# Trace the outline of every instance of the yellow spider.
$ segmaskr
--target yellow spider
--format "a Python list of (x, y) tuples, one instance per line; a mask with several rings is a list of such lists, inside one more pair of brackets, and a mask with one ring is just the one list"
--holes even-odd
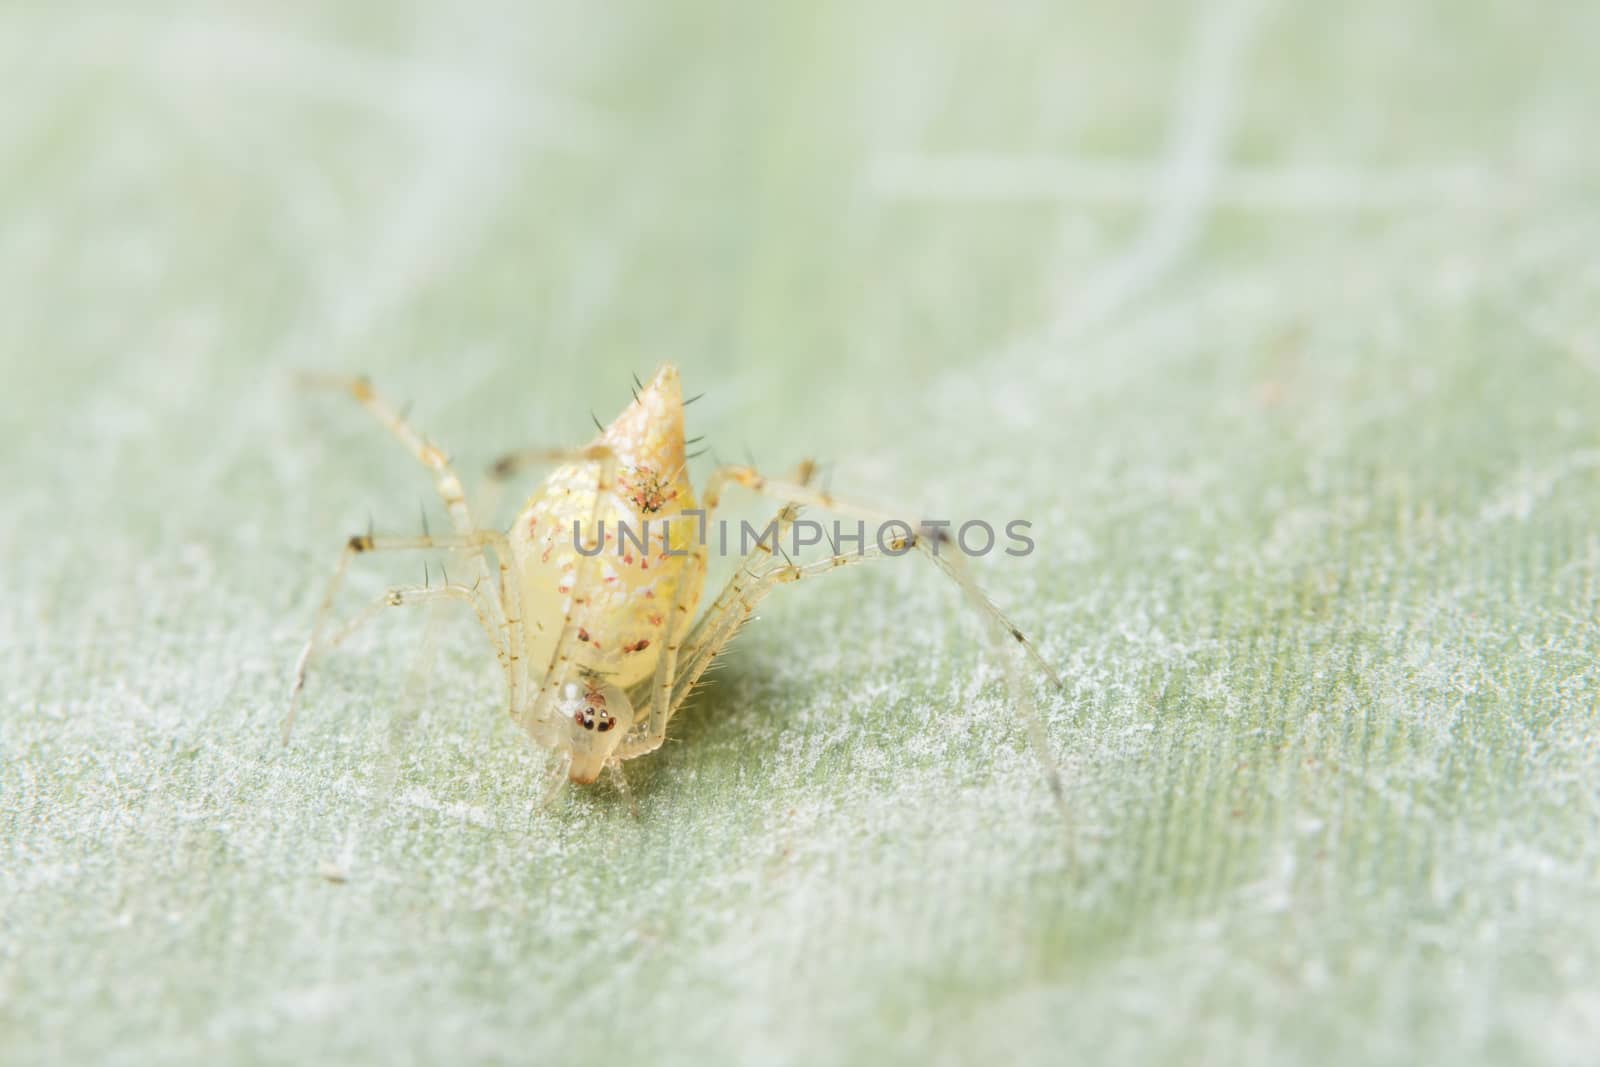
[[(590, 445), (576, 450), (529, 450), (507, 455), (494, 464), (493, 475), (503, 479), (533, 461), (557, 464), (506, 532), (483, 529), (473, 520), (459, 480), (445, 455), (376, 394), (366, 379), (322, 380), (350, 393), (431, 471), (454, 528), (451, 537), (357, 535), (348, 539), (297, 666), (282, 737), (287, 742), (312, 655), (338, 642), (383, 608), (451, 598), (471, 604), (504, 672), (507, 711), (536, 743), (556, 752), (550, 796), (567, 780), (588, 785), (608, 770), (625, 793), (620, 763), (660, 748), (673, 717), (705, 671), (773, 588), (862, 562), (917, 551), (953, 579), (995, 640), (1018, 718), (1024, 723), (1059, 804), (1063, 797), (1040, 720), (1010, 652), (1017, 644), (1058, 687), (1061, 683), (1025, 638), (978, 589), (943, 531), (899, 525), (906, 533), (810, 564), (780, 563), (771, 554), (803, 505), (884, 523), (890, 517), (812, 488), (809, 460), (788, 480), (769, 479), (750, 466), (723, 466), (712, 472), (699, 507), (686, 473), (683, 401), (677, 369), (668, 363), (637, 391), (635, 399)], [(473, 583), (393, 588), (331, 639), (323, 635), (352, 556), (379, 551), (438, 549), (464, 554), (476, 572)], [(780, 538), (760, 538), (708, 609), (695, 620), (707, 573), (706, 525), (730, 482), (784, 503), (774, 520)]]

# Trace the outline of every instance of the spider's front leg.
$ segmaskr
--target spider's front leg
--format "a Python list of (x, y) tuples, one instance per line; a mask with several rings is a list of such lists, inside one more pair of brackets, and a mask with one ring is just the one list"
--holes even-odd
[[(1056, 688), (1063, 688), (1060, 678), (1022, 633), (978, 587), (956, 545), (941, 531), (926, 528), (893, 538), (885, 545), (859, 551), (854, 555), (839, 555), (808, 565), (773, 566), (756, 576), (741, 568), (690, 637), (685, 660), (674, 681), (666, 716), (669, 720), (692, 690), (697, 679), (735, 635), (763, 598), (777, 587), (870, 560), (899, 557), (915, 550), (957, 585), (966, 604), (979, 619), (1005, 675), (1013, 705), (1063, 818), (1069, 818), (1062, 781), (1049, 747), (1043, 720), (1011, 652), (1018, 646)], [(855, 505), (799, 482), (769, 479), (749, 466), (722, 467), (713, 473), (704, 498), (708, 513), (717, 505), (724, 485), (732, 481), (763, 495), (786, 501), (784, 512), (801, 505), (811, 505), (862, 520), (904, 523), (879, 510)]]
[[(651, 712), (640, 733), (628, 739), (619, 751), (617, 759), (623, 760), (646, 754), (664, 744), (667, 727), (681, 700), (674, 701), (673, 695), (683, 676), (678, 669), (680, 652), (686, 646), (697, 647), (706, 619), (723, 616), (728, 604), (734, 602), (748, 585), (757, 579), (797, 517), (801, 505), (787, 502), (778, 512), (773, 521), (775, 536), (770, 544), (760, 537), (700, 621), (691, 628), (693, 604), (688, 602), (690, 590), (698, 588), (698, 583), (682, 582), (675, 594), (664, 635), (664, 650), (658, 661), (649, 693)], [(798, 465), (792, 484), (804, 487), (808, 485), (815, 472), (815, 463), (807, 458)], [(706, 564), (706, 546), (701, 544), (691, 564), (704, 570)], [(708, 527), (716, 504), (709, 500), (705, 502), (704, 521)]]
[[(588, 512), (588, 539), (580, 556), (570, 591), (570, 607), (564, 617), (547, 666), (531, 701), (526, 708), (518, 707), (514, 713), (526, 728), (545, 722), (551, 714), (562, 686), (570, 680), (570, 666), (578, 636), (589, 625), (594, 589), (598, 575), (601, 522), (609, 495), (615, 487), (620, 463), (617, 454), (609, 445), (599, 443), (573, 451), (531, 450), (511, 455), (547, 460), (563, 460), (593, 463), (596, 468), (593, 502)], [(495, 465), (497, 474), (511, 468), (507, 457)]]
[(493, 545), (504, 560), (502, 536), (481, 532), (469, 537), (379, 537), (368, 534), (352, 536), (346, 543), (319, 606), (311, 634), (297, 659), (288, 707), (282, 727), (282, 740), (286, 745), (292, 732), (311, 659), (325, 648), (335, 647), (384, 607), (447, 599), (465, 600), (471, 604), (505, 674), (508, 702), (515, 698), (515, 651), (510, 631), (501, 614), (501, 605), (479, 586), (448, 585), (431, 589), (410, 587), (392, 589), (331, 638), (324, 638), (324, 631), (331, 620), (335, 602), (354, 556), (375, 552), (429, 550), (475, 552), (481, 556), (485, 545)]
[[(332, 389), (346, 393), (364, 408), (423, 466), (434, 476), (436, 489), (458, 537), (472, 537), (480, 532), (468, 506), (461, 482), (444, 451), (413, 427), (407, 418), (384, 400), (365, 377), (344, 377), (307, 374), (301, 376), (302, 383), (312, 387)], [(480, 566), (480, 579), (489, 580), (490, 574), (480, 548), (474, 561)]]
[[(985, 620), (986, 628), (1004, 639), (1020, 645), (1035, 667), (1049, 679), (1056, 688), (1062, 688), (1061, 678), (1027, 639), (979, 589), (949, 536), (941, 530), (925, 528), (914, 532), (909, 539), (894, 539), (889, 555), (901, 555), (913, 547), (960, 586), (969, 605)], [(762, 495), (806, 506), (813, 506), (865, 521), (907, 526), (903, 520), (887, 512), (840, 499), (828, 492), (815, 490), (803, 483), (770, 479), (749, 466), (726, 466), (713, 471), (706, 493), (707, 511), (715, 508), (727, 483), (733, 482)]]
[[(461, 482), (445, 452), (415, 428), (405, 416), (385, 401), (365, 377), (346, 377), (305, 374), (299, 378), (304, 385), (346, 392), (383, 426), (434, 478), (437, 492), (449, 516), (460, 548), (477, 571), (477, 583), (493, 586), (494, 576), (484, 548), (493, 546), (498, 556), (500, 618), (506, 629), (508, 705), (514, 709), (520, 702), (525, 666), (520, 662), (523, 643), (520, 586), (508, 578), (509, 557), (502, 534), (479, 528), (469, 508)], [(323, 606), (323, 615), (330, 609), (332, 596), (338, 590), (348, 558), (344, 558), (334, 578)], [(294, 718), (293, 702), (302, 684), (307, 648), (297, 671), (297, 679), (285, 733)], [(318, 628), (324, 619), (319, 614)]]

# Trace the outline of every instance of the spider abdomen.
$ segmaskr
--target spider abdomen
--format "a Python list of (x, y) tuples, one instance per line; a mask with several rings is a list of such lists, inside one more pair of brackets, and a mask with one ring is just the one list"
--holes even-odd
[[(580, 671), (625, 688), (652, 676), (665, 643), (667, 623), (681, 582), (693, 582), (681, 604), (691, 616), (700, 596), (705, 573), (700, 517), (683, 514), (697, 506), (686, 470), (681, 398), (676, 373), (667, 368), (639, 393), (637, 398), (596, 440), (616, 458), (568, 464), (552, 472), (526, 504), (509, 534), (517, 577), (522, 593), (527, 653), (532, 670), (542, 673), (551, 662), (562, 626), (570, 616), (578, 626), (570, 661)], [(573, 600), (584, 567), (593, 571), (583, 603)], [(599, 490), (608, 466), (612, 468), (609, 485)]]

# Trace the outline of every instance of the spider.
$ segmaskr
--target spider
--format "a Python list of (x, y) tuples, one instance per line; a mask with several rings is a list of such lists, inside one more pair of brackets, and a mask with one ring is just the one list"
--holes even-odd
[[(282, 739), (287, 744), (312, 658), (388, 607), (454, 599), (472, 607), (505, 676), (505, 710), (539, 746), (554, 751), (546, 802), (567, 782), (591, 784), (606, 772), (632, 804), (620, 765), (660, 748), (673, 718), (703, 674), (773, 589), (864, 562), (917, 551), (951, 579), (990, 634), (1008, 680), (1014, 714), (1024, 726), (1058, 804), (1063, 790), (1047, 749), (1041, 720), (1011, 652), (1017, 645), (1058, 688), (1062, 683), (1021, 632), (979, 590), (943, 530), (898, 523), (906, 534), (808, 564), (773, 558), (774, 548), (805, 505), (880, 523), (889, 517), (811, 487), (814, 465), (806, 460), (789, 479), (768, 478), (752, 466), (719, 466), (710, 476), (699, 506), (686, 472), (684, 408), (678, 370), (665, 363), (647, 384), (637, 382), (633, 402), (587, 446), (572, 450), (527, 449), (501, 456), (489, 473), (500, 481), (537, 462), (555, 465), (506, 532), (481, 527), (472, 515), (459, 480), (445, 454), (376, 393), (366, 378), (314, 380), (350, 394), (431, 472), (454, 529), (449, 536), (350, 536), (344, 547), (295, 670)], [(472, 566), (474, 581), (391, 588), (343, 630), (327, 635), (335, 601), (353, 557), (374, 553), (429, 550), (459, 552)], [(695, 619), (708, 574), (705, 526), (731, 483), (780, 502), (774, 538), (759, 538), (705, 612)]]

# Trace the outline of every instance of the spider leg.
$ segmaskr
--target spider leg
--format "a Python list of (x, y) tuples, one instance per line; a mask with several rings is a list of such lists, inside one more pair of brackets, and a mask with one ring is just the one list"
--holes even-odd
[(529, 467), (536, 465), (546, 466), (556, 464), (601, 459), (612, 450), (602, 443), (580, 448), (560, 448), (530, 447), (513, 450), (500, 455), (490, 467), (488, 473), (492, 481), (504, 481), (516, 476)]
[(492, 516), (498, 512), (508, 482), (532, 466), (551, 466), (597, 459), (597, 451), (606, 447), (601, 445), (575, 449), (527, 447), (503, 453), (486, 470), (488, 480), (479, 501), (485, 514)]
[(638, 819), (640, 815), (637, 801), (627, 781), (626, 774), (620, 760), (613, 760), (607, 764), (608, 776), (616, 789), (621, 794), (628, 804), (632, 817)]
[[(566, 673), (559, 668), (569, 660), (579, 632), (588, 625), (588, 605), (599, 566), (597, 544), (591, 541), (584, 546), (588, 553), (580, 560), (571, 590), (572, 609), (563, 620), (562, 627), (538, 688), (525, 709), (522, 701), (515, 702), (513, 715), (529, 730), (546, 720)], [(590, 531), (598, 531), (607, 496), (616, 483), (621, 460), (608, 444), (597, 442), (581, 448), (524, 448), (502, 454), (489, 468), (491, 489), (496, 490), (507, 480), (532, 465), (550, 465), (591, 463), (597, 466), (595, 497), (589, 523)], [(515, 635), (517, 654), (524, 648), (520, 624)]]
[(534, 810), (547, 809), (560, 795), (568, 783), (568, 773), (571, 761), (570, 754), (560, 754), (549, 762), (544, 775), (540, 801)]
[(496, 633), (483, 600), (472, 587), (457, 585), (438, 586), (401, 586), (388, 589), (322, 643), (322, 650), (331, 650), (337, 648), (388, 608), (408, 606), (454, 600), (465, 602), (472, 607), (504, 669), (506, 662), (506, 654), (503, 644), (503, 636)]
[(606, 499), (615, 484), (619, 462), (616, 453), (607, 445), (596, 444), (575, 453), (540, 453), (545, 456), (589, 460), (597, 465), (595, 495), (589, 523), (589, 542), (584, 548), (590, 552), (580, 558), (570, 592), (571, 605), (551, 653), (551, 658), (527, 712), (518, 716), (526, 728), (534, 728), (548, 719), (560, 687), (568, 678), (565, 666), (571, 660), (578, 633), (588, 624), (593, 590), (598, 575), (600, 522)]
[[(395, 603), (411, 603), (419, 600), (466, 599), (470, 601), (506, 675), (508, 702), (514, 693), (515, 650), (501, 631), (507, 630), (495, 601), (477, 586), (445, 586), (432, 590), (392, 590), (327, 642), (322, 636), (332, 617), (334, 604), (354, 556), (379, 551), (453, 550), (482, 552), (482, 545), (504, 543), (500, 535), (480, 533), (472, 537), (375, 537), (369, 534), (357, 535), (348, 539), (320, 603), (311, 634), (296, 663), (288, 708), (282, 727), (283, 743), (287, 744), (292, 731), (311, 658), (324, 648), (336, 646), (376, 612), (375, 608)], [(388, 599), (397, 593), (403, 594), (398, 602)], [(417, 592), (431, 594), (427, 596), (413, 596)], [(444, 590), (465, 590), (461, 594)]]
[[(580, 559), (571, 590), (572, 610), (567, 614), (538, 688), (525, 709), (521, 700), (515, 704), (512, 715), (530, 730), (546, 720), (566, 673), (559, 668), (570, 659), (577, 635), (587, 624), (588, 604), (599, 566), (597, 550)], [(585, 447), (574, 449), (548, 448), (525, 448), (503, 454), (490, 468), (491, 486), (498, 486), (530, 465), (591, 463), (597, 466), (595, 497), (589, 523), (589, 530), (598, 531), (607, 495), (615, 485), (620, 461), (613, 449), (605, 443), (597, 442)], [(522, 648), (522, 632), (519, 626), (516, 637), (518, 651)], [(593, 551), (599, 547), (592, 541), (584, 547)]]
[[(460, 480), (444, 452), (413, 427), (407, 418), (381, 398), (366, 378), (305, 374), (300, 379), (309, 386), (335, 389), (348, 393), (399, 441), (425, 467), (434, 475), (436, 490), (444, 504), (458, 538), (480, 538), (489, 532), (480, 529), (473, 519)], [(520, 589), (515, 582), (508, 581), (508, 553), (499, 551), (500, 595), (503, 615), (511, 639), (506, 643), (513, 666), (508, 673), (510, 706), (515, 708), (520, 698), (523, 671), (520, 666), (522, 623)], [(477, 568), (479, 581), (490, 584), (494, 578), (484, 548), (484, 541), (463, 544), (461, 550)]]
[[(891, 543), (888, 551), (874, 546), (854, 555), (837, 555), (806, 565), (791, 564), (775, 566), (746, 583), (738, 595), (717, 615), (707, 615), (698, 642), (690, 649), (674, 687), (669, 720), (689, 697), (702, 674), (731, 642), (767, 595), (779, 587), (873, 560), (897, 558), (904, 553), (900, 544)], [(1066, 814), (1065, 794), (1037, 708), (1026, 688), (1007, 645), (996, 642), (995, 650), (1006, 676), (1008, 690), (1025, 729), (1028, 742), (1042, 768), (1056, 804)], [(967, 596), (983, 596), (969, 580), (962, 587)], [(912, 548), (907, 537), (904, 548)]]
[[(658, 661), (650, 692), (651, 712), (638, 735), (624, 744), (630, 758), (658, 747), (664, 742), (666, 726), (673, 711), (672, 695), (676, 685), (679, 654), (684, 644), (695, 645), (701, 626), (685, 630), (694, 606), (688, 601), (701, 584), (686, 579), (677, 588), (663, 637), (663, 651)], [(764, 537), (758, 539), (704, 616), (716, 616), (734, 599), (768, 561), (800, 511), (799, 505), (790, 503), (783, 506), (774, 518), (776, 535), (769, 544)], [(815, 463), (808, 459), (799, 464), (793, 481), (800, 486), (808, 485), (815, 471)], [(701, 545), (692, 564), (704, 570), (706, 563), (706, 547)], [(706, 502), (704, 521), (709, 524), (714, 505)]]
[(732, 641), (762, 601), (777, 587), (871, 560), (892, 557), (881, 549), (872, 546), (855, 555), (837, 555), (808, 564), (775, 566), (759, 573), (742, 574), (729, 584), (728, 594), (719, 599), (720, 609), (709, 611), (696, 628), (695, 637), (683, 667), (675, 681), (671, 713), (675, 714), (693, 690), (701, 676)]
[(459, 479), (444, 452), (411, 426), (408, 420), (380, 397), (366, 378), (315, 375), (307, 374), (300, 378), (305, 384), (347, 392), (412, 453), (415, 458), (434, 475), (437, 491), (446, 508), (457, 535), (466, 536), (476, 532), (477, 527), (473, 520)]
[[(722, 491), (730, 481), (765, 496), (831, 511), (860, 519), (905, 525), (902, 519), (883, 511), (862, 506), (797, 482), (770, 479), (749, 466), (723, 466), (712, 473), (705, 496), (705, 506), (709, 512), (718, 505)], [(940, 530), (923, 533), (914, 532), (908, 547), (918, 549), (962, 588), (967, 600), (991, 627), (999, 627), (1006, 636), (1020, 645), (1035, 667), (1058, 688), (1062, 688), (1062, 680), (1018, 628), (1012, 625), (992, 602), (979, 591), (949, 537)]]
[[(861, 550), (853, 556), (838, 554), (812, 564), (774, 566), (758, 575), (737, 574), (695, 629), (685, 665), (678, 670), (666, 718), (668, 722), (692, 690), (699, 677), (753, 613), (757, 604), (777, 586), (803, 580), (872, 559), (896, 558), (916, 549), (959, 587), (964, 600), (981, 621), (994, 654), (1003, 669), (1013, 705), (1063, 818), (1068, 818), (1064, 787), (1049, 746), (1043, 720), (1011, 653), (1013, 644), (1020, 645), (1037, 668), (1059, 689), (1062, 682), (1023, 634), (977, 586), (958, 550), (942, 531), (913, 531), (907, 536), (896, 536), (886, 544)], [(749, 466), (720, 467), (712, 476), (704, 499), (708, 512), (719, 503), (721, 491), (730, 480), (763, 495), (787, 501), (785, 508), (806, 504), (864, 519), (892, 521), (886, 513), (855, 505), (797, 482), (768, 479)], [(645, 752), (660, 745), (664, 738), (651, 736), (637, 743)]]

